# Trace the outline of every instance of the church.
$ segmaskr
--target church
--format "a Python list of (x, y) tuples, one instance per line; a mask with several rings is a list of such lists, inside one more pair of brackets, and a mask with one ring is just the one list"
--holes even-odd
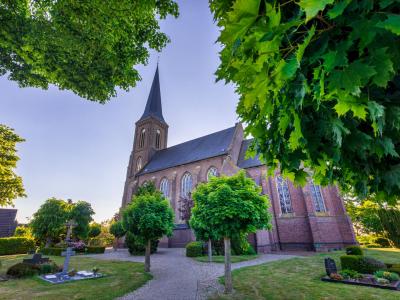
[(336, 186), (321, 187), (310, 181), (303, 187), (296, 187), (289, 181), (282, 178), (277, 171), (273, 177), (266, 177), (267, 169), (257, 157), (247, 159), (245, 155), (251, 140), (245, 139), (242, 125), (238, 123), (229, 128), (170, 147), (167, 145), (169, 127), (163, 116), (160, 87), (159, 71), (157, 66), (145, 109), (140, 119), (136, 122), (133, 145), (128, 165), (121, 208), (125, 207), (130, 201), (137, 188), (145, 182), (152, 180), (169, 201), (175, 213), (175, 228), (172, 237), (165, 237), (160, 242), (159, 247), (183, 247), (189, 242), (195, 240), (194, 234), (183, 219), (180, 207), (182, 198), (187, 198), (198, 183), (207, 181), (212, 176), (231, 175), (242, 169), (261, 187), (263, 193), (268, 195), (271, 203), (270, 210), (272, 214), (272, 231), (261, 230), (249, 236), (249, 241), (258, 253), (293, 250), (323, 251), (342, 248), (356, 243), (353, 227)]

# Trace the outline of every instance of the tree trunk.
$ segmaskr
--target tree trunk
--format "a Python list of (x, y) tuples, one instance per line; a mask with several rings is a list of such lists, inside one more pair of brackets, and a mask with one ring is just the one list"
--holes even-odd
[(47, 248), (51, 246), (51, 238), (48, 237), (46, 240), (45, 248)]
[(231, 251), (230, 238), (226, 237), (224, 237), (224, 242), (225, 262), (225, 293), (228, 294), (232, 292), (232, 283), (231, 264)]
[(145, 272), (150, 272), (150, 260), (151, 244), (151, 240), (148, 240), (147, 243), (145, 251)]
[(208, 258), (209, 262), (212, 262), (212, 243), (210, 238), (208, 241)]

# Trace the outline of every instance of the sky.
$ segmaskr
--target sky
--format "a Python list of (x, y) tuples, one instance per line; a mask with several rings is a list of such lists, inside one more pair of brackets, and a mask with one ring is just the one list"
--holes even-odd
[(232, 126), (238, 121), (235, 112), (238, 97), (235, 93), (233, 85), (226, 85), (222, 82), (216, 83), (214, 74), (219, 64), (218, 54), (220, 47), (216, 42), (219, 32), (208, 7), (208, 1), (179, 1), (180, 15), (177, 20), (171, 17), (161, 22), (161, 30), (169, 36), (171, 41), (161, 53), (152, 52), (148, 66), (136, 66), (143, 80), (128, 92), (119, 91), (117, 96), (104, 105), (85, 100), (68, 91), (61, 91), (54, 86), (46, 90), (34, 88), (19, 88), (15, 82), (8, 80), (6, 76), (0, 77), (0, 122), (15, 129), (16, 133), (27, 140), (18, 145), (18, 154), (21, 158), (16, 171), (23, 179), (27, 197), (15, 200), (15, 206), (18, 210), (17, 220), (24, 224), (47, 198), (54, 197), (63, 199), (82, 200), (90, 202), (95, 212), (94, 220), (99, 222), (110, 218), (117, 212), (121, 204), (127, 166), (133, 142), (134, 124), (142, 115), (150, 89), (159, 55), (161, 93), (164, 118), (169, 125), (168, 147), (170, 146)]

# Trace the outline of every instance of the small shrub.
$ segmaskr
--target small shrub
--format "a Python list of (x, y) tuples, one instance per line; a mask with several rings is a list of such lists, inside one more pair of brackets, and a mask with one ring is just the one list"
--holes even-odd
[(380, 278), (384, 278), (392, 282), (394, 282), (400, 280), (400, 276), (397, 273), (381, 270), (374, 272), (374, 276), (376, 279)]
[(388, 271), (393, 272), (394, 272), (400, 275), (400, 264), (387, 264)]
[(374, 243), (370, 243), (372, 244), (367, 244), (366, 247), (369, 248), (381, 248), (382, 246), (378, 244)]
[(35, 243), (33, 239), (24, 237), (12, 237), (8, 238), (0, 238), (0, 255), (24, 254), (28, 253), (30, 251), (35, 250)]
[(346, 254), (349, 255), (363, 255), (363, 249), (362, 251), (361, 247), (357, 246), (348, 246), (350, 247), (346, 247)]
[(9, 268), (7, 271), (7, 275), (12, 276), (10, 277), (18, 278), (29, 277), (34, 276), (34, 275), (39, 273), (38, 267), (34, 265), (23, 263), (17, 263)]
[(202, 256), (203, 254), (203, 242), (197, 241), (195, 242), (191, 242), (186, 245), (186, 256), (189, 257), (195, 257)]
[(384, 270), (386, 269), (386, 265), (382, 262), (373, 258), (369, 257), (362, 257), (359, 262), (359, 268), (357, 271), (361, 273), (369, 274), (373, 274), (377, 271), (380, 270)]
[(343, 269), (345, 270), (340, 271), (340, 275), (344, 277), (346, 279), (358, 279), (362, 278), (362, 274), (361, 274), (356, 271), (347, 269)]
[(76, 252), (82, 253), (86, 251), (86, 244), (82, 241), (78, 241), (76, 242), (72, 242), (71, 245)]
[(47, 248), (43, 248), (39, 250), (40, 253), (44, 255), (61, 256), (62, 252), (67, 250), (66, 249), (66, 248), (49, 247)]
[(331, 273), (329, 277), (334, 280), (343, 280), (343, 276), (337, 273)]
[(91, 238), (88, 243), (88, 246), (96, 247), (100, 247), (105, 246), (104, 244), (104, 240), (100, 238), (96, 237), (95, 238)]
[(383, 237), (377, 237), (374, 242), (374, 243), (379, 245), (384, 248), (389, 247), (390, 247), (390, 243), (388, 239)]
[(61, 271), (62, 268), (55, 263), (54, 262), (50, 262), (48, 263), (42, 264), (38, 266), (39, 268), (39, 273), (42, 274), (56, 273), (60, 271)]
[(86, 253), (91, 254), (89, 253), (93, 254), (97, 254), (104, 253), (105, 251), (105, 247), (99, 246), (89, 246), (87, 247), (86, 248)]
[[(144, 255), (145, 253), (145, 246), (142, 241), (131, 233), (127, 231), (125, 242), (131, 255)], [(151, 242), (151, 253), (155, 253), (157, 250), (158, 244), (158, 240), (156, 240)]]
[(359, 271), (360, 267), (360, 260), (362, 257), (363, 256), (355, 255), (345, 255), (340, 257), (341, 265), (342, 270), (346, 269), (350, 270)]

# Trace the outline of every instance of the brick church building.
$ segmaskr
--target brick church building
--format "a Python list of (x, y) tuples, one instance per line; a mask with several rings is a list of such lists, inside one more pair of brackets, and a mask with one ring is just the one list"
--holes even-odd
[(270, 231), (261, 230), (249, 236), (249, 240), (258, 252), (263, 253), (282, 250), (309, 250), (322, 251), (330, 249), (337, 249), (356, 243), (351, 221), (346, 213), (343, 202), (339, 195), (337, 187), (331, 186), (322, 188), (311, 181), (304, 187), (296, 187), (289, 181), (283, 179), (277, 172), (274, 177), (266, 177), (266, 168), (257, 157), (245, 159), (246, 150), (251, 141), (244, 138), (242, 125), (239, 123), (232, 127), (167, 148), (168, 132), (169, 126), (163, 118), (158, 66), (143, 115), (136, 123), (133, 146), (128, 165), (122, 203), (122, 209), (130, 202), (137, 187), (148, 181), (153, 181), (156, 185), (169, 200), (175, 212), (175, 229), (172, 237), (161, 239), (160, 246), (168, 247), (182, 247), (196, 238), (182, 219), (179, 207), (181, 197), (187, 197), (199, 182), (207, 181), (209, 177), (221, 174), (230, 175), (242, 169), (261, 186), (264, 194), (268, 194), (271, 202), (272, 224), (274, 228)]

